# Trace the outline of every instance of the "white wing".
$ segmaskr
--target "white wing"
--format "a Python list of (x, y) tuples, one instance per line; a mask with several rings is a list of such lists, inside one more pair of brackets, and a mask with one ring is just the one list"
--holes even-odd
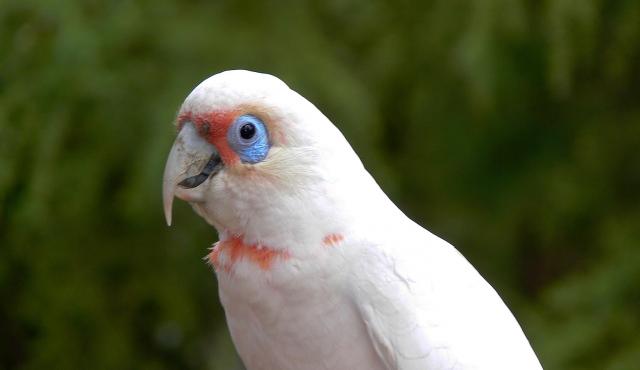
[(502, 369), (535, 370), (543, 369), (516, 320), (495, 291), (454, 247), (411, 222), (393, 229), (394, 239), (377, 244), (362, 240), (360, 247), (359, 266), (353, 270), (352, 287), (355, 301), (377, 352), (389, 370), (476, 369), (498, 370)]

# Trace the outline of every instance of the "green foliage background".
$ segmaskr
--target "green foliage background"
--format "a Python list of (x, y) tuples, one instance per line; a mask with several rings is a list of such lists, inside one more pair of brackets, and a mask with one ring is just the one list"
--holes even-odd
[(237, 365), (217, 298), (215, 276), (201, 259), (217, 235), (183, 203), (177, 205), (174, 228), (164, 226), (160, 195), (162, 169), (175, 132), (171, 123), (183, 98), (199, 81), (221, 70), (243, 68), (274, 73), (322, 109), (344, 133), (388, 194), (413, 218), (458, 247), (502, 295), (518, 317), (546, 369), (637, 369), (640, 362), (640, 21), (640, 1), (554, 0), (319, 1), (262, 2), (206, 1), (58, 1), (6, 0), (0, 3), (0, 369), (231, 369)]

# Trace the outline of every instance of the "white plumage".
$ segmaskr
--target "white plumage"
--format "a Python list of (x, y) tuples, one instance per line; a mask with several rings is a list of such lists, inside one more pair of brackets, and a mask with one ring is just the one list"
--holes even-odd
[[(379, 188), (341, 133), (318, 109), (275, 77), (246, 71), (226, 71), (203, 81), (187, 98), (179, 112), (179, 134), (165, 169), (164, 198), (168, 221), (174, 195), (190, 202), (199, 214), (219, 231), (220, 240), (209, 256), (219, 280), (219, 292), (234, 343), (248, 370), (348, 369), (352, 370), (519, 369), (542, 369), (521, 328), (497, 294), (455, 248), (408, 219)], [(229, 130), (235, 130), (240, 115), (257, 116), (267, 129), (270, 145), (265, 159), (251, 164), (228, 145)], [(207, 161), (220, 157), (223, 163), (199, 185), (190, 189), (177, 184), (201, 171)]]

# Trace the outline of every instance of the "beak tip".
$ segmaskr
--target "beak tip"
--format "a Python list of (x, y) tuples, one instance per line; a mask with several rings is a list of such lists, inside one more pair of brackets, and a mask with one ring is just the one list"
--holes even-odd
[(165, 219), (168, 227), (172, 225), (172, 209), (173, 197), (173, 193), (174, 192), (170, 191), (169, 192), (165, 191), (163, 195), (164, 211)]

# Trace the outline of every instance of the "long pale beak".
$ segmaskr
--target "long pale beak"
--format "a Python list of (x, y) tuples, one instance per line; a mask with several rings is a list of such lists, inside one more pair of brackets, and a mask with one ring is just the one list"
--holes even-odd
[(219, 171), (223, 167), (218, 153), (213, 145), (209, 143), (200, 136), (194, 126), (191, 122), (187, 122), (183, 126), (178, 135), (169, 154), (164, 173), (163, 182), (163, 203), (166, 222), (170, 226), (172, 222), (172, 207), (174, 196), (178, 196), (186, 200), (195, 201), (184, 194), (187, 189), (194, 188), (198, 186)]

